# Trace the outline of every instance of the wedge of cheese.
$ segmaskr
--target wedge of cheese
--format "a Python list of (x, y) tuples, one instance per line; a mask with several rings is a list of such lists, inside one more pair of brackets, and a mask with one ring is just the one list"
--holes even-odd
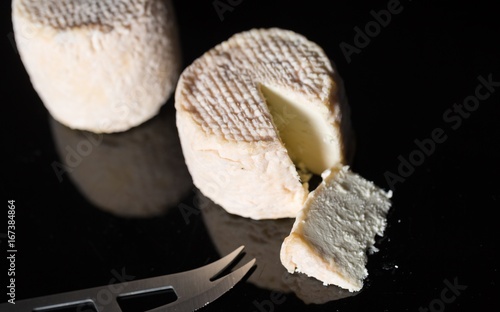
[(376, 234), (382, 236), (386, 225), (386, 215), (390, 207), (391, 192), (387, 193), (377, 187), (373, 183), (350, 171), (348, 166), (325, 171), (322, 182), (315, 191), (311, 192), (303, 209), (299, 212), (290, 234), (283, 242), (280, 255), (281, 261), (290, 273), (301, 272), (320, 280), (326, 285), (333, 284), (352, 291), (357, 291), (362, 288), (364, 279), (368, 274), (366, 269), (367, 257), (366, 252), (374, 246)]
[(297, 297), (307, 304), (320, 304), (358, 294), (333, 285), (326, 287), (316, 279), (299, 273), (289, 274), (280, 261), (280, 248), (284, 238), (288, 236), (292, 227), (294, 220), (290, 218), (271, 220), (254, 220), (230, 214), (197, 191), (195, 204), (202, 211), (203, 220), (212, 241), (220, 255), (226, 254), (239, 246), (244, 245), (246, 258), (250, 259), (254, 258), (258, 259), (258, 265), (253, 274), (248, 277), (248, 281), (258, 287), (281, 293), (288, 293), (293, 291)]
[(350, 155), (350, 129), (349, 112), (340, 77), (321, 48), (301, 35), (286, 30), (274, 29), (255, 29), (237, 34), (209, 51), (186, 68), (182, 74), (176, 90), (177, 125), (186, 162), (195, 184), (202, 193), (231, 213), (255, 219), (267, 219), (294, 217), (302, 207), (308, 193), (307, 179), (311, 172), (318, 174), (333, 166), (347, 163)]
[(102, 133), (123, 131), (140, 124), (154, 116), (172, 93), (180, 72), (180, 53), (174, 12), (169, 0), (12, 0), (12, 17), (16, 43), (21, 57), (33, 85), (50, 114), (58, 121), (68, 127)]

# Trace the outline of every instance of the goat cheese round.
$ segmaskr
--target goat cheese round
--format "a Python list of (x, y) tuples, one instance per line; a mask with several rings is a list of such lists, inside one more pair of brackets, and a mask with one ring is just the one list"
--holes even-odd
[(294, 217), (301, 208), (308, 194), (307, 173), (321, 174), (325, 169), (348, 162), (350, 151), (349, 145), (350, 129), (349, 112), (340, 77), (321, 48), (301, 35), (288, 30), (273, 29), (255, 29), (237, 34), (207, 52), (182, 72), (176, 91), (177, 125), (186, 162), (195, 184), (202, 193), (231, 213), (255, 219), (268, 219)]
[(124, 131), (140, 124), (154, 116), (172, 93), (180, 72), (180, 53), (174, 12), (169, 0), (12, 0), (12, 17), (16, 43), (21, 57), (33, 85), (50, 114), (59, 122), (71, 128), (103, 133)]

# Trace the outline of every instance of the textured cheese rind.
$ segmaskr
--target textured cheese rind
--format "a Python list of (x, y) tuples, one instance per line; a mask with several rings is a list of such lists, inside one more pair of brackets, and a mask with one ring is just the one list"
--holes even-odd
[(348, 166), (325, 172), (324, 179), (315, 191), (310, 194), (303, 208), (299, 213), (289, 236), (284, 240), (280, 255), (282, 264), (292, 273), (296, 271), (301, 272), (318, 279), (326, 285), (333, 284), (352, 291), (360, 290), (368, 273), (365, 267), (367, 260), (366, 252), (375, 242), (375, 235), (382, 236), (386, 225), (386, 215), (391, 205), (390, 201), (391, 193), (387, 193), (377, 187), (373, 183), (350, 171)]
[(131, 0), (127, 1), (109, 0), (13, 0), (12, 5), (13, 24), (16, 42), (20, 55), (34, 87), (51, 115), (57, 120), (68, 127), (102, 133), (124, 131), (149, 119), (156, 114), (172, 92), (180, 72), (180, 53), (174, 12), (169, 0)]
[(195, 184), (203, 193), (229, 212), (254, 219), (266, 219), (292, 217), (300, 210), (307, 195), (307, 185), (302, 185), (294, 165), (280, 137), (262, 92), (261, 85), (289, 92), (297, 97), (305, 100), (304, 105), (323, 114), (325, 121), (329, 123), (333, 134), (330, 138), (332, 162), (322, 169), (347, 162), (348, 147), (346, 140), (350, 131), (348, 110), (338, 77), (329, 60), (320, 47), (294, 32), (274, 28), (270, 29), (255, 29), (235, 35), (206, 53), (183, 71), (176, 90), (177, 124), (186, 161)]

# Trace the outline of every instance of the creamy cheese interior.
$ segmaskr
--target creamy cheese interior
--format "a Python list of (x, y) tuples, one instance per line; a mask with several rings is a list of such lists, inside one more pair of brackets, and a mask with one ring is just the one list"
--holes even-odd
[(297, 216), (291, 233), (284, 241), (280, 255), (282, 263), (290, 273), (298, 271), (321, 280), (325, 285), (334, 284), (352, 291), (360, 290), (368, 273), (365, 267), (367, 260), (366, 251), (372, 249), (375, 242), (375, 235), (382, 236), (386, 225), (386, 216), (391, 205), (390, 198), (393, 193), (384, 191), (359, 175), (350, 171), (348, 165), (341, 168), (333, 168), (322, 173), (323, 181), (314, 192), (310, 193), (303, 208)]
[[(315, 174), (320, 174), (325, 170), (337, 164), (341, 161), (341, 152), (338, 148), (338, 137), (335, 132), (335, 128), (328, 122), (326, 108), (314, 105), (313, 103), (304, 103), (308, 100), (303, 96), (299, 95), (292, 91), (281, 88), (261, 85), (260, 89), (265, 98), (279, 135), (293, 162), (299, 167), (301, 163), (310, 171)], [(321, 108), (325, 108), (325, 112), (321, 112)]]

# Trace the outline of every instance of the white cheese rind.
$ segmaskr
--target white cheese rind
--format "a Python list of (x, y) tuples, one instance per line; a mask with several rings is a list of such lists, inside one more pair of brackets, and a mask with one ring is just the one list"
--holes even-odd
[(391, 192), (387, 193), (377, 187), (373, 183), (350, 171), (348, 166), (326, 171), (323, 180), (315, 191), (310, 194), (303, 208), (299, 213), (290, 234), (283, 242), (280, 255), (282, 263), (290, 273), (301, 272), (318, 279), (326, 285), (333, 284), (352, 291), (357, 291), (362, 288), (364, 279), (368, 274), (366, 269), (367, 257), (366, 252), (375, 244), (375, 235), (382, 236), (386, 225), (386, 215), (390, 207)]
[(123, 131), (138, 125), (154, 116), (172, 93), (180, 72), (180, 53), (175, 18), (170, 0), (130, 0), (126, 1), (110, 0), (12, 0), (12, 17), (16, 42), (20, 55), (34, 87), (47, 109), (54, 118), (68, 127), (102, 133)]
[[(237, 34), (209, 51), (183, 71), (176, 90), (177, 124), (186, 161), (194, 182), (202, 193), (231, 213), (256, 219), (267, 219), (294, 217), (301, 208), (308, 193), (307, 186), (300, 181), (294, 162), (300, 162), (301, 159), (292, 159), (280, 135), (278, 121), (274, 120), (266, 101), (264, 88), (277, 90), (300, 104), (304, 110), (310, 110), (321, 116), (327, 133), (316, 133), (327, 143), (321, 155), (329, 155), (321, 168), (313, 168), (319, 172), (335, 165), (348, 163), (349, 149), (347, 139), (350, 135), (349, 113), (339, 77), (321, 48), (300, 35), (290, 31), (274, 29), (255, 29)], [(277, 112), (286, 118), (290, 117), (284, 112)]]

